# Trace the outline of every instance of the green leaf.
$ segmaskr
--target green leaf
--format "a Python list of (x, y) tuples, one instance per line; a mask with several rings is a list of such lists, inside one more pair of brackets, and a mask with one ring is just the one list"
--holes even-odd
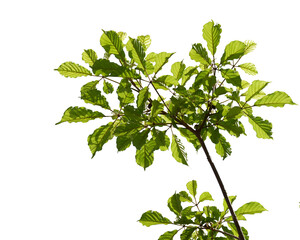
[(177, 234), (178, 230), (174, 230), (172, 231), (168, 231), (161, 235), (158, 240), (173, 240), (174, 236)]
[(182, 78), (182, 82), (181, 84), (183, 87), (186, 83), (193, 75), (198, 73), (197, 67), (192, 67), (190, 66), (188, 67), (184, 70)]
[(97, 118), (101, 118), (100, 119), (104, 117), (104, 114), (100, 112), (96, 111), (95, 112), (91, 110), (87, 109), (83, 107), (69, 107), (64, 113), (62, 118), (60, 122), (56, 123), (56, 125), (65, 122), (70, 122), (68, 123), (77, 122), (88, 122), (89, 120), (93, 120)]
[(130, 103), (133, 103), (134, 101), (134, 94), (132, 93), (131, 86), (130, 82), (126, 79), (122, 79), (119, 85), (117, 90), (118, 98), (120, 102), (120, 106), (124, 106)]
[(246, 46), (243, 42), (239, 41), (231, 41), (225, 48), (225, 50), (223, 55), (221, 59), (221, 64), (223, 64), (230, 60), (238, 59), (242, 57), (244, 54)]
[(106, 99), (105, 96), (102, 95), (101, 91), (97, 90), (96, 87), (96, 85), (100, 82), (97, 80), (95, 81), (93, 81), (86, 84), (81, 88), (81, 99), (88, 103), (95, 105), (97, 105), (110, 110), (110, 108), (109, 104)]
[(263, 88), (264, 89), (267, 86), (269, 82), (262, 81), (258, 80), (256, 80), (252, 82), (248, 89), (246, 93), (246, 96), (245, 101), (247, 102), (253, 98), (255, 96), (261, 92)]
[(94, 50), (90, 49), (86, 50), (85, 49), (83, 53), (82, 54), (82, 60), (86, 62), (88, 64), (90, 65), (88, 66), (93, 66), (93, 65), (97, 59), (98, 58), (96, 52)]
[(157, 147), (162, 151), (168, 150), (170, 144), (170, 140), (168, 136), (166, 135), (166, 131), (160, 131), (156, 129), (154, 129), (152, 130), (153, 136), (153, 138), (156, 143)]
[(257, 44), (255, 42), (247, 40), (247, 41), (244, 42), (244, 43), (246, 46), (244, 51), (244, 55), (245, 55), (251, 52), (255, 49)]
[(216, 52), (217, 46), (218, 46), (220, 41), (221, 35), (222, 30), (220, 24), (216, 24), (216, 26), (213, 21), (206, 23), (203, 27), (202, 33), (203, 31), (203, 37), (206, 41), (207, 42), (207, 46), (209, 50), (212, 54), (214, 56)]
[(154, 72), (155, 74), (162, 69), (163, 66), (167, 63), (169, 59), (174, 53), (170, 53), (162, 52), (158, 54), (155, 57), (155, 61), (156, 63), (154, 67)]
[(197, 181), (195, 180), (193, 180), (191, 181), (186, 184), (186, 186), (190, 194), (194, 197), (196, 196), (197, 192)]
[(152, 117), (156, 117), (159, 113), (161, 113), (162, 110), (163, 112), (164, 106), (164, 105), (158, 101), (157, 100), (153, 100), (152, 103), (150, 116)]
[(242, 206), (236, 211), (236, 215), (252, 214), (259, 213), (264, 212), (262, 211), (267, 211), (260, 203), (256, 202), (251, 202), (247, 203)]
[(189, 196), (187, 192), (183, 191), (181, 191), (180, 193), (179, 191), (180, 201), (183, 202), (192, 202), (192, 198)]
[(231, 108), (226, 115), (226, 117), (227, 119), (232, 118), (238, 119), (241, 115), (242, 116), (241, 110), (242, 111), (241, 107), (236, 106), (232, 108)]
[(144, 49), (145, 52), (149, 47), (151, 44), (151, 39), (149, 35), (141, 35), (143, 36), (138, 36), (137, 38), (141, 43)]
[(139, 40), (135, 39), (129, 38), (129, 40), (126, 46), (127, 50), (132, 54), (129, 55), (132, 55), (132, 59), (136, 62), (138, 66), (137, 67), (144, 70), (146, 69), (145, 62), (145, 57), (146, 55), (143, 48), (142, 44)]
[(137, 149), (141, 149), (142, 146), (146, 144), (147, 138), (150, 131), (150, 129), (149, 128), (137, 133), (133, 139), (132, 144), (133, 142), (133, 144)]
[(137, 98), (137, 103), (136, 101), (137, 107), (137, 108), (143, 111), (145, 109), (145, 105), (147, 101), (150, 97), (149, 87), (145, 87), (139, 91)]
[(196, 136), (192, 132), (185, 128), (178, 128), (179, 131), (181, 135), (182, 136), (186, 138), (188, 142), (192, 143), (196, 150), (197, 152), (201, 147), (201, 143), (200, 145), (199, 141)]
[(172, 136), (172, 140), (171, 147), (172, 155), (175, 159), (177, 161), (183, 164), (188, 165), (187, 162), (187, 152), (186, 154), (185, 149), (180, 140), (174, 133)]
[(198, 228), (196, 227), (189, 227), (185, 229), (180, 236), (180, 239), (183, 240), (190, 240), (193, 234), (193, 232)]
[(216, 151), (222, 158), (223, 156), (223, 160), (229, 155), (231, 155), (232, 151), (230, 145), (226, 140), (224, 136), (223, 138), (222, 134), (219, 139), (219, 142), (215, 145)]
[(208, 77), (211, 72), (211, 70), (209, 69), (205, 69), (207, 70), (204, 70), (199, 73), (198, 73), (192, 86), (195, 90), (198, 90), (199, 89), (201, 85), (203, 85), (208, 78)]
[(94, 157), (97, 151), (101, 151), (104, 144), (108, 142), (109, 140), (113, 138), (114, 124), (115, 123), (111, 122), (106, 125), (104, 125), (95, 130), (92, 134), (88, 136), (88, 144), (91, 151), (93, 155), (92, 154), (92, 158)]
[(129, 123), (125, 124), (119, 124), (116, 128), (115, 133), (114, 131), (115, 136), (129, 136), (134, 135), (138, 132), (140, 127), (141, 127), (140, 123)]
[(181, 214), (182, 208), (180, 199), (180, 195), (176, 193), (175, 194), (171, 196), (168, 200), (168, 205), (169, 209), (173, 212), (178, 216)]
[(108, 54), (113, 54), (124, 63), (125, 63), (125, 54), (123, 49), (123, 45), (122, 41), (119, 36), (115, 31), (106, 31), (102, 30), (103, 32), (103, 33), (100, 39), (100, 43), (101, 45), (105, 50)]
[(78, 64), (76, 64), (72, 62), (66, 62), (62, 64), (57, 68), (59, 69), (54, 69), (57, 71), (62, 75), (66, 77), (77, 78), (77, 77), (86, 76), (92, 76), (92, 74), (89, 70), (82, 66)]
[(211, 60), (208, 56), (208, 54), (206, 50), (202, 45), (201, 43), (196, 43), (198, 44), (193, 44), (191, 51), (190, 51), (189, 55), (191, 59), (201, 63), (206, 66), (210, 65), (211, 64)]
[(253, 126), (253, 128), (256, 133), (257, 138), (270, 139), (272, 139), (272, 125), (269, 121), (265, 120), (264, 120), (260, 117), (248, 116), (249, 123)]
[(282, 107), (286, 104), (288, 104), (295, 105), (295, 104), (289, 96), (284, 92), (276, 91), (275, 93), (269, 94), (258, 100), (253, 104), (256, 106), (266, 106), (271, 107), (269, 106), (276, 107)]
[(239, 67), (246, 73), (250, 75), (256, 75), (258, 73), (256, 68), (254, 64), (252, 63), (245, 63), (238, 66)]
[(119, 32), (117, 33), (122, 42), (126, 39), (127, 35), (127, 33), (125, 32)]
[(176, 62), (173, 64), (172, 64), (171, 68), (171, 72), (172, 72), (174, 77), (177, 81), (182, 77), (184, 69), (185, 69), (185, 63), (184, 65), (183, 61), (181, 62)]
[(230, 69), (221, 69), (221, 71), (222, 77), (226, 79), (226, 82), (231, 84), (237, 87), (242, 87), (241, 82), (242, 84), (242, 81), (238, 72), (234, 70)]
[(113, 93), (114, 89), (112, 84), (104, 80), (103, 85), (103, 91), (107, 94)]
[(136, 151), (136, 155), (135, 156), (137, 164), (144, 168), (144, 170), (148, 167), (153, 164), (154, 159), (154, 155), (153, 153), (156, 148), (156, 143), (152, 140), (148, 141), (147, 142), (147, 143), (142, 146), (141, 149), (137, 149)]
[(131, 144), (131, 138), (125, 135), (126, 136), (118, 136), (116, 139), (116, 144), (118, 151), (123, 151), (127, 149)]
[(171, 221), (167, 218), (163, 217), (160, 213), (156, 211), (150, 211), (152, 210), (145, 212), (138, 221), (143, 224), (143, 225), (148, 227), (154, 225), (163, 224), (168, 225), (166, 224), (171, 224)]
[(204, 192), (200, 195), (199, 202), (201, 202), (206, 201), (204, 200), (214, 201), (214, 200), (209, 192)]

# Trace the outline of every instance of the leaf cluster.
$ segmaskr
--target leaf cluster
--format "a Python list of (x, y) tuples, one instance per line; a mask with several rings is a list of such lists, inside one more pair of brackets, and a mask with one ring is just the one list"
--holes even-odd
[[(159, 240), (172, 240), (176, 234), (180, 234), (180, 240), (198, 240), (217, 239), (215, 240), (227, 239), (231, 240), (235, 239), (239, 239), (237, 231), (231, 216), (228, 215), (229, 211), (225, 199), (223, 202), (223, 210), (219, 210), (216, 206), (204, 205), (204, 201), (213, 201), (212, 195), (208, 192), (204, 192), (197, 196), (197, 182), (193, 180), (188, 182), (186, 186), (188, 191), (181, 191), (178, 193), (175, 192), (168, 200), (168, 208), (175, 216), (175, 220), (172, 221), (165, 217), (160, 213), (156, 211), (148, 211), (142, 214), (139, 222), (148, 227), (154, 225), (164, 224), (165, 225), (173, 225), (178, 227), (174, 230), (166, 232), (159, 237)], [(258, 202), (250, 202), (241, 206), (235, 211), (236, 215), (239, 220), (246, 220), (245, 215), (260, 213), (267, 210)], [(249, 239), (247, 230), (242, 227), (242, 229), (245, 239)], [(231, 204), (236, 198), (236, 196), (231, 196), (229, 197)]]
[[(145, 169), (154, 163), (154, 151), (164, 151), (170, 149), (175, 160), (183, 164), (187, 165), (188, 160), (185, 148), (179, 135), (192, 144), (197, 151), (201, 148), (201, 141), (209, 140), (215, 144), (216, 152), (224, 159), (232, 153), (231, 147), (225, 136), (229, 134), (236, 137), (247, 134), (241, 120), (246, 118), (252, 126), (258, 138), (272, 139), (272, 123), (253, 113), (254, 108), (263, 106), (272, 107), (282, 107), (286, 104), (294, 104), (292, 100), (286, 93), (279, 91), (267, 94), (263, 91), (269, 82), (258, 80), (250, 82), (242, 80), (239, 70), (251, 75), (258, 74), (254, 63), (240, 63), (242, 58), (255, 49), (256, 44), (252, 41), (233, 41), (227, 44), (221, 58), (217, 61), (216, 56), (217, 48), (219, 44), (222, 30), (220, 25), (211, 21), (203, 26), (203, 38), (206, 42), (207, 48), (201, 43), (194, 43), (188, 55), (195, 61), (195, 66), (186, 66), (183, 61), (172, 63), (169, 75), (161, 75), (160, 73), (174, 53), (160, 52), (148, 52), (151, 42), (150, 35), (145, 35), (135, 38), (127, 37), (125, 32), (104, 31), (100, 39), (100, 44), (104, 50), (103, 57), (99, 58), (96, 52), (92, 49), (84, 50), (81, 57), (90, 69), (72, 62), (65, 62), (56, 69), (63, 76), (73, 78), (87, 76), (97, 78), (82, 85), (80, 98), (86, 103), (99, 107), (99, 112), (83, 107), (70, 107), (66, 110), (58, 124), (65, 122), (85, 122), (96, 119), (106, 118), (111, 120), (97, 129), (88, 137), (88, 144), (93, 156), (110, 140), (115, 138), (118, 151), (123, 151), (132, 145), (136, 148), (136, 163)], [(115, 94), (119, 104), (115, 107), (106, 99), (110, 94)]]

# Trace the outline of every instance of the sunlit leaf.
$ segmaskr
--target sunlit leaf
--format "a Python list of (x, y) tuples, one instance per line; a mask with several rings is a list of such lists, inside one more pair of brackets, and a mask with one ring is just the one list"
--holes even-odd
[(155, 59), (156, 64), (155, 64), (154, 68), (154, 72), (156, 73), (161, 70), (163, 66), (167, 63), (169, 59), (174, 53), (170, 53), (162, 52), (158, 54), (156, 54)]
[(214, 201), (214, 200), (209, 192), (204, 192), (200, 195), (199, 202), (201, 202), (206, 201), (204, 200)]
[(256, 106), (267, 106), (278, 107), (282, 107), (286, 104), (290, 104), (293, 105), (295, 104), (289, 96), (284, 92), (276, 91), (275, 93), (269, 94), (258, 100), (253, 104)]
[(131, 85), (127, 79), (122, 79), (117, 90), (118, 98), (120, 102), (120, 106), (123, 106), (134, 102), (134, 94), (133, 94), (131, 89)]
[[(235, 201), (237, 196), (228, 196), (229, 200), (231, 204)], [(223, 203), (224, 211), (225, 213), (228, 209), (228, 206), (224, 198)]]
[(189, 54), (189, 55), (191, 59), (201, 63), (205, 65), (209, 65), (211, 64), (211, 60), (208, 56), (208, 54), (206, 50), (202, 45), (201, 43), (196, 43), (198, 44), (193, 44), (192, 48)]
[(228, 155), (231, 155), (232, 151), (230, 145), (226, 140), (224, 136), (223, 138), (222, 134), (219, 139), (219, 142), (215, 145), (216, 151), (224, 160)]
[(113, 92), (114, 90), (113, 85), (110, 83), (104, 80), (103, 85), (103, 91), (107, 94), (109, 94)]
[(259, 213), (264, 212), (262, 211), (267, 211), (260, 203), (256, 202), (251, 202), (247, 203), (242, 206), (236, 211), (236, 215), (252, 214)]
[(89, 70), (82, 66), (78, 64), (76, 64), (72, 62), (66, 62), (62, 64), (61, 64), (56, 70), (62, 75), (66, 77), (77, 78), (77, 77), (88, 76), (92, 76), (92, 74)]
[(190, 66), (188, 67), (184, 70), (182, 78), (182, 83), (180, 84), (184, 86), (189, 79), (194, 75), (198, 73), (197, 67), (192, 67)]
[(142, 88), (138, 94), (137, 99), (136, 105), (137, 103), (137, 108), (141, 109), (142, 110), (146, 109), (145, 108), (145, 104), (150, 97), (151, 96), (149, 90), (149, 88), (148, 87), (144, 87), (143, 90)]
[(190, 228), (186, 228), (185, 231), (184, 229), (181, 235), (180, 236), (180, 240), (189, 240), (193, 238), (191, 238), (194, 232), (197, 228), (198, 227), (188, 227)]
[(174, 236), (177, 234), (178, 230), (174, 230), (172, 231), (168, 231), (161, 235), (158, 240), (173, 240)]
[(180, 201), (183, 202), (192, 202), (192, 198), (189, 196), (187, 192), (183, 191), (181, 191), (180, 193), (179, 191)]
[(153, 153), (156, 148), (156, 145), (155, 141), (151, 140), (150, 141), (146, 141), (148, 142), (142, 146), (141, 149), (137, 149), (136, 151), (136, 155), (135, 156), (137, 164), (144, 168), (145, 169), (148, 167), (153, 164), (154, 158), (154, 153)]
[(186, 185), (187, 188), (190, 194), (194, 197), (196, 196), (197, 192), (197, 181), (195, 180), (191, 180), (193, 181), (189, 181)]
[(83, 53), (82, 54), (82, 60), (84, 61), (91, 66), (93, 66), (94, 63), (97, 59), (98, 58), (96, 52), (94, 50), (90, 49), (86, 50), (85, 49)]
[(222, 69), (221, 71), (222, 77), (223, 77), (227, 80), (225, 81), (237, 87), (241, 87), (241, 85), (242, 81), (238, 72), (234, 70), (230, 69)]
[(174, 77), (177, 81), (182, 77), (184, 69), (185, 69), (185, 64), (182, 62), (174, 62), (176, 63), (172, 64), (171, 68), (171, 72), (172, 72)]
[(146, 55), (143, 48), (142, 44), (139, 40), (135, 39), (129, 38), (129, 40), (126, 46), (127, 50), (131, 53), (133, 59), (137, 64), (138, 65), (137, 67), (144, 70), (146, 69), (145, 62), (145, 57)]
[(168, 225), (166, 224), (171, 224), (171, 221), (167, 218), (163, 217), (160, 213), (156, 211), (150, 211), (152, 210), (148, 211), (143, 214), (142, 215), (139, 221), (141, 223), (145, 226), (149, 227), (150, 226), (154, 225), (163, 224)]
[(256, 95), (260, 93), (262, 89), (263, 89), (267, 86), (269, 82), (262, 81), (258, 80), (256, 80), (252, 82), (248, 89), (246, 93), (246, 97), (245, 99), (247, 103), (250, 100)]
[(173, 156), (175, 160), (186, 165), (188, 165), (187, 162), (187, 152), (186, 154), (185, 149), (179, 138), (174, 134), (172, 136), (172, 141), (171, 146), (172, 156)]
[(92, 154), (92, 158), (94, 157), (97, 151), (101, 151), (103, 147), (103, 145), (113, 138), (114, 123), (112, 122), (111, 122), (106, 125), (104, 125), (95, 130), (92, 134), (88, 136), (88, 144), (91, 151), (93, 155)]
[(146, 129), (142, 131), (137, 133), (133, 139), (132, 144), (133, 142), (133, 144), (137, 149), (141, 149), (141, 148), (145, 143), (146, 145), (147, 138), (150, 131), (149, 127), (148, 129)]
[(141, 35), (143, 36), (138, 36), (137, 39), (141, 42), (144, 49), (145, 52), (149, 47), (151, 44), (151, 39), (149, 35)]
[(87, 103), (100, 106), (106, 109), (110, 109), (110, 107), (108, 102), (106, 98), (102, 95), (101, 91), (97, 90), (96, 87), (96, 85), (100, 82), (96, 80), (97, 81), (93, 81), (86, 84), (81, 88), (81, 99), (85, 101)]
[(162, 151), (164, 151), (168, 150), (170, 144), (170, 140), (168, 136), (167, 134), (166, 136), (166, 131), (160, 131), (156, 129), (154, 129), (152, 130), (153, 136), (153, 138), (156, 143), (157, 147)]
[(255, 50), (257, 44), (253, 41), (250, 41), (248, 40), (243, 43), (246, 45), (244, 52), (244, 56), (245, 55), (253, 51), (254, 50)]
[(127, 149), (131, 144), (131, 138), (125, 135), (126, 136), (118, 136), (116, 139), (116, 144), (118, 151), (123, 151)]
[(217, 47), (219, 44), (221, 36), (222, 29), (220, 24), (214, 24), (214, 22), (213, 21), (206, 23), (203, 27), (202, 33), (203, 31), (203, 37), (206, 41), (207, 42), (207, 46), (209, 50), (212, 54), (214, 56), (216, 52)]
[(237, 66), (239, 67), (246, 73), (250, 75), (256, 75), (258, 73), (256, 68), (254, 64), (252, 63), (243, 63), (245, 64), (241, 64)]
[(239, 41), (231, 41), (225, 48), (225, 50), (223, 55), (221, 59), (221, 64), (222, 64), (230, 60), (238, 59), (239, 58), (243, 56), (245, 51), (246, 46), (243, 42)]
[(100, 119), (104, 117), (104, 114), (100, 112), (96, 111), (93, 111), (89, 109), (87, 109), (83, 107), (69, 107), (64, 113), (62, 118), (60, 122), (56, 123), (56, 125), (65, 122), (70, 122), (68, 123), (77, 122), (88, 122), (89, 120), (93, 120), (97, 118), (101, 118)]
[(256, 133), (257, 138), (270, 139), (272, 139), (272, 125), (269, 121), (265, 120), (264, 120), (260, 117), (248, 116), (249, 123), (253, 126), (253, 128)]
[(100, 39), (100, 43), (102, 47), (103, 47), (108, 54), (113, 54), (124, 63), (125, 61), (125, 54), (123, 49), (123, 45), (122, 41), (119, 36), (115, 31), (104, 31), (103, 29), (103, 33)]
[(176, 193), (175, 194), (171, 196), (168, 200), (168, 205), (169, 209), (173, 212), (178, 216), (179, 216), (182, 210), (181, 202), (180, 199), (180, 195)]

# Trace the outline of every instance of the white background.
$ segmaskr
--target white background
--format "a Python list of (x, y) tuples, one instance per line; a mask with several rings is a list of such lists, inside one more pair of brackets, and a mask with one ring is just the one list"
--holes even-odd
[[(254, 77), (243, 75), (244, 79), (250, 81), (257, 79), (271, 82), (266, 89), (267, 94), (277, 90), (286, 91), (296, 103), (300, 103), (299, 86), (299, 31), (300, 15), (296, 0), (274, 1), (232, 1), (173, 1), (120, 1), (74, 1), (30, 1), (3, 1), (0, 6), (1, 42), (0, 121), (0, 240), (54, 240), (138, 239), (155, 240), (165, 231), (174, 229), (167, 226), (144, 227), (137, 221), (143, 212), (151, 209), (162, 212), (167, 218), (174, 219), (166, 206), (167, 199), (176, 191), (184, 190), (186, 182), (196, 178), (200, 191), (210, 191), (215, 199), (215, 204), (222, 208), (222, 196), (203, 153), (197, 153), (186, 143), (190, 167), (183, 166), (172, 159), (170, 151), (156, 154), (154, 165), (145, 171), (135, 163), (133, 148), (125, 152), (117, 153), (113, 139), (92, 160), (86, 139), (103, 121), (97, 120), (86, 123), (54, 125), (69, 106), (87, 106), (79, 99), (80, 87), (91, 79), (83, 78), (72, 79), (63, 77), (53, 70), (66, 60), (82, 64), (81, 56), (82, 50), (92, 48), (102, 57), (103, 51), (99, 43), (101, 29), (127, 32), (132, 37), (149, 34), (153, 40), (149, 52), (177, 52), (169, 62), (181, 61), (184, 57), (186, 64), (190, 63), (188, 54), (193, 43), (202, 42), (202, 26), (212, 19), (221, 25), (223, 30), (219, 50), (221, 54), (225, 45), (233, 40), (253, 40), (258, 43), (257, 50), (245, 57), (244, 62), (254, 62), (260, 74)], [(259, 108), (255, 114), (273, 122), (274, 141), (257, 139), (249, 124), (245, 123), (248, 135), (238, 138), (229, 138), (234, 153), (224, 163), (214, 152), (213, 146), (209, 144), (209, 148), (226, 186), (229, 195), (239, 195), (234, 205), (236, 209), (246, 202), (257, 201), (270, 211), (248, 217), (248, 221), (241, 224), (249, 230), (250, 239), (260, 240), (273, 239), (299, 239), (300, 214), (299, 165), (299, 106), (287, 106), (283, 108)]]

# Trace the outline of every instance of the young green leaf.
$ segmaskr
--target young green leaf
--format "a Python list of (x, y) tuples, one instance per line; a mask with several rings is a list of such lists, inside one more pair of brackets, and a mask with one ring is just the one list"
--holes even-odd
[(134, 101), (134, 94), (133, 94), (131, 89), (131, 85), (127, 79), (122, 79), (119, 85), (117, 90), (118, 98), (120, 102), (120, 106), (124, 106), (130, 103), (133, 103)]
[(215, 145), (216, 151), (222, 158), (223, 156), (223, 160), (229, 155), (231, 155), (232, 151), (230, 145), (226, 140), (225, 137), (224, 137), (221, 135), (218, 143)]
[(96, 85), (100, 82), (97, 80), (95, 81), (93, 81), (86, 84), (81, 88), (81, 99), (83, 100), (87, 103), (100, 106), (106, 109), (110, 109), (109, 103), (107, 101), (105, 97), (105, 96), (102, 95), (101, 91), (97, 90), (96, 87)]
[(149, 88), (148, 87), (144, 87), (143, 90), (142, 88), (138, 94), (137, 99), (136, 105), (137, 103), (137, 108), (141, 110), (142, 112), (145, 108), (145, 105), (147, 101), (150, 97), (151, 96), (149, 90)]
[(183, 73), (181, 85), (184, 86), (189, 79), (194, 75), (198, 73), (197, 67), (192, 67), (190, 66), (186, 68)]
[(180, 132), (181, 136), (185, 137), (188, 142), (192, 143), (195, 148), (196, 152), (197, 151), (201, 148), (201, 145), (198, 140), (196, 136), (192, 132), (185, 128), (178, 128), (179, 132)]
[(182, 208), (180, 199), (180, 195), (176, 193), (175, 194), (171, 196), (168, 200), (168, 205), (169, 209), (173, 212), (178, 216), (181, 214)]
[(154, 225), (163, 224), (167, 225), (173, 223), (167, 218), (163, 217), (160, 213), (156, 211), (150, 211), (152, 210), (145, 212), (138, 221), (143, 224), (143, 225), (148, 227)]
[(186, 191), (183, 191), (179, 192), (179, 194), (181, 203), (182, 202), (192, 202), (192, 198), (190, 197)]
[(103, 91), (107, 94), (113, 93), (114, 89), (112, 84), (104, 80), (103, 85)]
[(208, 56), (208, 54), (206, 50), (202, 45), (201, 43), (196, 43), (198, 44), (193, 44), (191, 51), (190, 51), (189, 55), (191, 59), (201, 63), (206, 66), (210, 65), (211, 64), (211, 60)]
[(174, 134), (172, 136), (172, 140), (171, 147), (172, 155), (175, 159), (177, 161), (183, 164), (188, 165), (187, 162), (187, 152), (186, 154), (185, 149), (179, 138)]
[(190, 240), (194, 232), (197, 228), (198, 227), (189, 227), (185, 229), (180, 236), (180, 240)]
[(250, 41), (248, 40), (243, 43), (246, 45), (244, 52), (244, 56), (245, 55), (253, 51), (254, 50), (255, 50), (257, 44), (253, 41)]
[(82, 60), (86, 62), (88, 64), (89, 64), (90, 67), (93, 66), (93, 65), (97, 59), (98, 58), (96, 52), (94, 50), (90, 49), (86, 50), (85, 49), (83, 53), (82, 54)]
[(264, 120), (260, 117), (248, 116), (249, 123), (253, 126), (253, 128), (256, 133), (257, 138), (270, 139), (272, 139), (272, 125), (269, 121), (265, 120)]
[(182, 77), (184, 69), (185, 69), (185, 64), (182, 62), (174, 62), (176, 63), (172, 64), (171, 68), (171, 72), (172, 72), (174, 77), (177, 81)]
[[(235, 201), (237, 196), (230, 196), (228, 197), (231, 204)], [(223, 203), (224, 211), (225, 213), (228, 209), (228, 206), (224, 198)]]
[(186, 184), (186, 186), (190, 194), (194, 197), (196, 196), (197, 192), (197, 181), (195, 180), (193, 180), (191, 181)]
[(214, 200), (209, 192), (204, 192), (200, 195), (199, 202), (201, 202), (206, 201), (204, 200), (214, 201)]
[(158, 101), (157, 100), (153, 100), (152, 103), (150, 116), (153, 117), (155, 117), (164, 109), (164, 105)]
[(88, 76), (92, 76), (92, 74), (89, 70), (82, 66), (78, 64), (76, 64), (72, 62), (66, 62), (62, 64), (57, 68), (59, 69), (54, 69), (57, 71), (62, 75), (66, 77), (77, 78), (77, 77)]
[(135, 39), (129, 38), (129, 40), (126, 46), (127, 50), (131, 53), (133, 59), (137, 64), (138, 65), (137, 67), (144, 70), (146, 69), (145, 62), (145, 57), (146, 55), (143, 48), (142, 44), (139, 40)]
[(151, 39), (149, 35), (140, 35), (142, 36), (138, 36), (137, 38), (141, 43), (143, 47), (144, 51), (146, 51), (149, 47), (151, 44)]
[(237, 66), (239, 67), (246, 73), (250, 75), (256, 75), (258, 73), (254, 64), (252, 63), (243, 63), (245, 64), (241, 64)]
[(125, 135), (126, 136), (118, 136), (116, 139), (116, 144), (118, 151), (123, 151), (127, 149), (131, 144), (131, 138)]
[(136, 133), (132, 141), (133, 145), (138, 149), (141, 149), (142, 146), (146, 144), (147, 138), (150, 131), (149, 127), (148, 129), (146, 129), (140, 132)]
[(154, 158), (154, 153), (153, 153), (156, 148), (156, 143), (152, 140), (148, 141), (141, 147), (141, 149), (136, 149), (136, 156), (135, 154), (136, 161), (138, 165), (144, 168), (144, 170), (148, 167), (153, 164)]
[(242, 206), (236, 211), (236, 215), (252, 214), (259, 213), (264, 212), (262, 211), (267, 211), (260, 203), (256, 202), (251, 202), (247, 203)]
[(158, 54), (156, 54), (155, 59), (156, 64), (155, 64), (154, 68), (154, 72), (155, 74), (162, 69), (163, 66), (167, 63), (169, 59), (174, 53), (170, 53), (162, 52)]
[(242, 87), (241, 82), (242, 84), (242, 81), (238, 72), (234, 70), (230, 69), (221, 69), (221, 71), (222, 77), (226, 79), (226, 83), (227, 82), (237, 87)]
[(225, 48), (225, 50), (223, 55), (221, 59), (221, 64), (223, 64), (230, 60), (238, 59), (242, 57), (244, 54), (246, 46), (243, 42), (239, 41), (231, 41)]
[(256, 106), (263, 106), (282, 107), (286, 104), (290, 104), (293, 105), (295, 104), (292, 100), (289, 95), (288, 95), (284, 92), (276, 91), (275, 93), (269, 94), (258, 100), (253, 104)]
[(216, 26), (213, 21), (206, 23), (203, 27), (202, 33), (203, 31), (203, 37), (206, 41), (207, 42), (207, 46), (209, 50), (212, 54), (214, 56), (216, 52), (217, 47), (219, 44), (221, 36), (222, 29), (220, 24), (216, 24)]
[(96, 111), (95, 112), (89, 109), (87, 109), (83, 107), (69, 107), (64, 113), (62, 118), (60, 122), (56, 123), (56, 125), (57, 125), (64, 122), (70, 122), (68, 123), (77, 122), (88, 122), (89, 120), (93, 120), (97, 118), (101, 118), (100, 119), (104, 117), (104, 114), (100, 112)]
[(246, 93), (246, 99), (245, 97), (246, 102), (247, 102), (253, 98), (255, 96), (261, 92), (263, 88), (264, 89), (267, 86), (269, 82), (262, 81), (258, 80), (256, 80), (252, 82), (248, 89)]
[(115, 31), (104, 31), (103, 29), (103, 33), (100, 39), (100, 43), (101, 45), (105, 50), (108, 54), (113, 54), (124, 63), (125, 63), (125, 54), (123, 49), (123, 45), (122, 41), (119, 36)]
[(172, 231), (168, 231), (161, 235), (158, 240), (173, 240), (174, 236), (177, 234), (178, 230), (174, 230)]
[(101, 151), (104, 144), (108, 142), (109, 140), (113, 138), (114, 124), (115, 123), (111, 122), (106, 125), (104, 125), (95, 130), (92, 134), (88, 136), (88, 144), (91, 151), (93, 155), (92, 154), (92, 158), (94, 157), (97, 151)]

